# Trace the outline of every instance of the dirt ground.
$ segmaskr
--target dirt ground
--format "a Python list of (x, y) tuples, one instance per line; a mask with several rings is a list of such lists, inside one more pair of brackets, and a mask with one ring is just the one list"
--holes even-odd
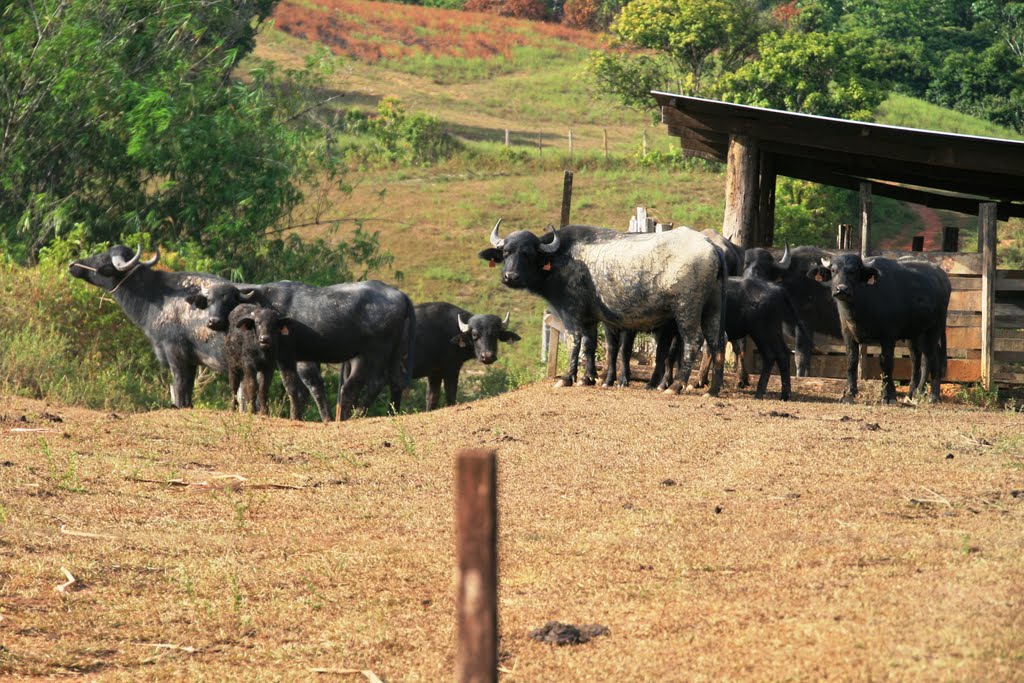
[[(490, 399), (423, 414), (322, 425), (195, 410), (120, 415), (0, 396), (0, 673), (22, 677), (81, 675), (104, 679), (307, 680), (359, 680), (363, 669), (391, 682), (451, 680), (454, 662), (453, 454), (462, 447), (492, 446), (499, 455), (501, 665), (504, 679), (529, 681), (894, 680), (1024, 681), (1024, 415), (948, 402), (938, 406), (878, 406), (876, 385), (868, 382), (859, 405), (838, 405), (839, 383), (797, 379), (792, 402), (754, 401), (748, 391), (725, 390), (718, 398), (590, 387), (553, 389), (547, 381)], [(576, 645), (552, 645), (529, 634), (551, 622), (607, 626), (608, 632)]]

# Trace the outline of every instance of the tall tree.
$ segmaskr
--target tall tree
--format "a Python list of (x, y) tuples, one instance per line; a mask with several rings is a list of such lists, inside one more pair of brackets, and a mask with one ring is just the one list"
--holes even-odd
[[(291, 88), (284, 82), (305, 79), (304, 86), (316, 85), (317, 64), (288, 74), (260, 66), (244, 81), (233, 76), (240, 61), (254, 49), (256, 37), (277, 0), (8, 0), (0, 4), (0, 244), (20, 258), (31, 259), (37, 249), (72, 224), (84, 224), (95, 241), (115, 240), (127, 232), (150, 231), (160, 242), (186, 245), (222, 264), (251, 262), (264, 247), (269, 229), (280, 226), (303, 198), (303, 185), (324, 167), (323, 129), (308, 117), (316, 107), (295, 100), (295, 92), (321, 92), (311, 88)], [(336, 166), (327, 176), (338, 181)]]

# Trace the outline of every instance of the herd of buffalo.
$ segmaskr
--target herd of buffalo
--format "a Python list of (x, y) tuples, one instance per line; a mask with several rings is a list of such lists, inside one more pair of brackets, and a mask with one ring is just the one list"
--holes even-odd
[[(501, 269), (502, 284), (541, 296), (574, 338), (562, 384), (596, 383), (597, 323), (604, 324), (609, 363), (604, 383), (627, 384), (633, 337), (637, 331), (653, 331), (657, 343), (655, 365), (648, 387), (678, 391), (687, 385), (701, 347), (705, 362), (700, 374), (714, 396), (722, 388), (724, 344), (752, 338), (762, 359), (762, 370), (754, 397), (762, 398), (773, 366), (779, 368), (782, 400), (790, 397), (790, 353), (785, 334), (795, 339), (798, 376), (807, 374), (815, 332), (844, 339), (848, 359), (847, 385), (841, 400), (855, 400), (860, 343), (880, 344), (884, 402), (897, 398), (892, 377), (895, 342), (908, 341), (912, 365), (909, 397), (931, 385), (928, 399), (936, 402), (946, 363), (945, 321), (952, 286), (943, 269), (909, 256), (896, 260), (830, 253), (815, 247), (786, 248), (780, 260), (763, 248), (743, 250), (713, 231), (699, 232), (685, 228), (657, 233), (629, 233), (573, 224), (540, 236), (521, 230), (500, 237), (498, 220), (480, 257)], [(520, 340), (509, 328), (509, 316), (478, 315), (444, 302), (414, 305), (406, 294), (377, 280), (318, 287), (292, 281), (242, 285), (211, 274), (155, 270), (160, 252), (143, 261), (140, 250), (119, 245), (70, 264), (70, 274), (108, 291), (149, 340), (160, 363), (172, 371), (171, 400), (176, 407), (189, 407), (198, 366), (228, 374), (233, 406), (268, 412), (267, 388), (275, 370), (280, 370), (294, 419), (301, 419), (307, 394), (312, 396), (324, 421), (331, 419), (320, 364), (341, 363), (336, 418), (345, 420), (358, 406), (366, 411), (386, 384), (395, 412), (412, 378), (427, 377), (427, 410), (438, 406), (442, 382), (448, 404), (454, 404), (460, 368), (472, 358), (489, 365), (497, 359), (498, 343)], [(584, 356), (583, 377), (577, 380), (580, 350)]]

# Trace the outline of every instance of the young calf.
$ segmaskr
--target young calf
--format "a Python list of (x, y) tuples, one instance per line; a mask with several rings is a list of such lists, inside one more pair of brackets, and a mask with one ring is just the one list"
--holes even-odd
[(428, 382), (426, 409), (433, 410), (439, 403), (441, 384), (443, 380), (447, 405), (453, 405), (456, 401), (459, 374), (463, 364), (474, 358), (487, 366), (498, 359), (498, 341), (513, 342), (520, 340), (520, 336), (508, 330), (509, 314), (502, 319), (495, 315), (477, 315), (448, 303), (433, 302), (415, 306), (416, 323), (415, 358), (412, 378), (426, 377)]
[(242, 387), (241, 411), (245, 412), (248, 403), (253, 413), (259, 411), (265, 415), (269, 414), (268, 392), (277, 362), (281, 342), (280, 337), (288, 334), (289, 320), (280, 316), (275, 310), (250, 304), (241, 304), (234, 308), (229, 315), (229, 323), (225, 345), (233, 410), (238, 407), (238, 388)]

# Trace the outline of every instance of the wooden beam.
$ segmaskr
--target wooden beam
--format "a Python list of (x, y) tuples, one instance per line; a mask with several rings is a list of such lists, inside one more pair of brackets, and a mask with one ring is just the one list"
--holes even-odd
[(564, 227), (569, 224), (570, 220), (571, 202), (572, 195), (573, 175), (572, 171), (566, 170), (564, 174), (562, 200), (561, 207), (560, 226)]
[(759, 150), (757, 141), (742, 135), (731, 135), (730, 140), (726, 176), (725, 212), (723, 226), (723, 236), (744, 248), (757, 247), (756, 221), (759, 202), (758, 182), (759, 178)]
[(979, 207), (979, 246), (982, 253), (982, 304), (981, 327), (982, 332), (981, 365), (981, 384), (987, 391), (993, 387), (994, 351), (994, 327), (996, 314), (995, 297), (995, 285), (997, 273), (996, 254), (996, 218), (995, 205), (991, 203), (982, 203)]
[(457, 561), (456, 592), (457, 637), (456, 680), (460, 683), (497, 683), (498, 616), (497, 611), (497, 542), (498, 534), (496, 452), (488, 449), (465, 449), (456, 454), (455, 490), (456, 540)]

